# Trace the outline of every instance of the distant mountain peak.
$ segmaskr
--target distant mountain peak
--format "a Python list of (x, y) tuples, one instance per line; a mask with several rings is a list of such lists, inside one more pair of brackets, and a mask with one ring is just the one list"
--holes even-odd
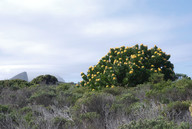
[(10, 80), (19, 79), (23, 80), (28, 81), (28, 77), (27, 72), (23, 72), (21, 73), (20, 73), (11, 78)]

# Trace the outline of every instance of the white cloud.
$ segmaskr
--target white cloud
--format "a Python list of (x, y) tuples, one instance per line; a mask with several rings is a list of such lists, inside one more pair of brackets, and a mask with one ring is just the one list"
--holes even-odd
[(84, 30), (83, 31), (84, 34), (88, 36), (104, 36), (108, 35), (113, 36), (130, 36), (144, 34), (149, 33), (153, 34), (154, 32), (158, 33), (156, 32), (168, 31), (175, 27), (177, 23), (173, 23), (173, 19), (166, 20), (160, 17), (153, 16), (149, 16), (145, 15), (147, 16), (140, 16), (128, 17), (130, 18), (125, 17), (118, 19), (118, 18), (99, 20), (101, 21), (91, 22), (90, 24), (86, 25)]
[(47, 14), (56, 15), (60, 16), (61, 15), (73, 17), (74, 16), (83, 16), (95, 13), (98, 8), (98, 7), (95, 6), (93, 1), (85, 0), (6, 0), (0, 2), (0, 10), (1, 14), (2, 12), (6, 14), (13, 14), (17, 15), (29, 13), (35, 13), (40, 14), (38, 13)]

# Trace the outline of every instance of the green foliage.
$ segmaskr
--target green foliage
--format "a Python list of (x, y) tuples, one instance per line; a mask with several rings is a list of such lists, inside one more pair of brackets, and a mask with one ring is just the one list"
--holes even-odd
[(55, 117), (53, 120), (54, 124), (57, 125), (58, 129), (61, 129), (70, 128), (74, 126), (74, 122), (70, 120), (68, 120), (65, 118), (59, 117)]
[(24, 107), (20, 109), (20, 113), (23, 114), (25, 114), (29, 112), (33, 112), (32, 111), (31, 107)]
[(29, 97), (30, 102), (36, 103), (37, 105), (41, 105), (48, 106), (52, 104), (53, 102), (52, 103), (52, 98), (56, 97), (57, 96), (55, 88), (50, 87), (46, 87), (46, 89), (43, 89), (39, 88), (39, 90), (38, 90), (32, 94), (30, 98)]
[(122, 103), (124, 104), (129, 105), (133, 103), (138, 101), (138, 100), (133, 94), (129, 93), (125, 94), (122, 94), (119, 98), (118, 100)]
[(96, 118), (99, 118), (101, 116), (95, 112), (86, 112), (88, 113), (84, 113), (80, 115), (80, 118), (83, 120), (88, 120), (92, 121)]
[(34, 120), (32, 112), (27, 112), (29, 113), (25, 114), (24, 118), (28, 124), (31, 124), (29, 125), (33, 124), (33, 120)]
[(18, 79), (14, 79), (16, 80), (4, 80), (0, 81), (0, 87), (1, 89), (7, 87), (8, 88), (12, 88), (10, 89), (16, 90), (22, 88), (31, 86), (29, 85), (31, 84), (26, 81)]
[[(72, 106), (74, 105), (76, 101), (84, 95), (84, 93), (85, 93), (89, 90), (86, 87), (78, 88), (73, 85), (69, 84), (68, 86), (62, 84), (62, 86), (60, 83), (59, 87), (56, 87), (57, 93), (57, 100), (59, 103), (59, 105)], [(68, 87), (71, 87), (67, 90), (66, 91), (66, 87), (70, 86)]]
[(9, 111), (9, 106), (7, 105), (0, 105), (0, 113), (5, 113)]
[(83, 73), (81, 73), (83, 81), (80, 82), (80, 86), (86, 87), (84, 86), (86, 86), (93, 90), (98, 90), (103, 88), (104, 87), (113, 87), (118, 85), (121, 86), (126, 86), (131, 87), (146, 82), (152, 73), (160, 73), (164, 74), (164, 79), (166, 80), (170, 79), (173, 80), (175, 76), (175, 74), (173, 70), (173, 64), (169, 61), (170, 55), (165, 54), (161, 49), (156, 46), (154, 48), (150, 49), (146, 46), (142, 44), (140, 46), (136, 45), (132, 47), (127, 47), (123, 46), (119, 48), (111, 48), (109, 53), (105, 56), (94, 66), (89, 67), (87, 74)]
[(91, 92), (89, 93), (90, 92), (86, 93), (79, 99), (78, 100), (73, 108), (75, 112), (76, 117), (80, 117), (79, 115), (83, 113), (82, 110), (83, 107), (86, 107), (86, 111), (83, 112), (95, 112), (101, 116), (102, 117), (104, 117), (104, 111), (103, 111), (105, 106), (108, 106), (106, 107), (110, 108), (114, 101), (113, 96), (109, 94), (105, 93), (97, 93)]
[(66, 83), (62, 83), (60, 84), (55, 88), (59, 91), (65, 91), (70, 89), (73, 85), (71, 84)]
[(167, 106), (167, 110), (169, 111), (174, 110), (178, 112), (184, 110), (188, 110), (191, 102), (189, 101), (177, 101), (175, 102), (169, 103)]
[(102, 92), (111, 94), (115, 96), (119, 95), (125, 92), (127, 91), (125, 90), (128, 90), (123, 87), (115, 87), (113, 88), (103, 88)]
[(192, 80), (186, 79), (185, 78), (174, 82), (170, 81), (162, 81), (158, 83), (151, 86), (149, 91), (146, 92), (146, 95), (149, 97), (161, 102), (162, 103), (168, 103), (172, 101), (179, 101), (186, 100), (188, 96), (189, 97), (191, 98), (192, 96), (190, 92), (191, 92), (192, 88)]
[(163, 82), (164, 78), (164, 74), (160, 73), (154, 73), (153, 75), (152, 73), (149, 79), (149, 83), (150, 81), (153, 85), (154, 84), (158, 83)]
[(58, 81), (56, 77), (51, 75), (41, 75), (35, 78), (30, 82), (33, 84), (42, 84), (51, 85), (55, 85)]
[(119, 129), (189, 129), (190, 127), (190, 125), (186, 123), (181, 123), (178, 127), (178, 125), (171, 121), (165, 120), (164, 118), (160, 117), (161, 118), (150, 120), (145, 120), (133, 121), (129, 124), (126, 124), (119, 127)]

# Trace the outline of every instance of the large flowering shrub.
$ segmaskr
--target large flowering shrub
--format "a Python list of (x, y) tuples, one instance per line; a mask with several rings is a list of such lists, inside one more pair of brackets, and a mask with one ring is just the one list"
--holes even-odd
[(166, 80), (170, 79), (174, 79), (175, 74), (173, 70), (173, 64), (169, 61), (170, 55), (168, 55), (159, 48), (156, 45), (154, 48), (148, 49), (148, 47), (142, 44), (140, 46), (136, 45), (132, 47), (127, 47), (123, 46), (119, 48), (111, 48), (107, 55), (105, 56), (94, 66), (89, 67), (87, 74), (86, 74), (82, 72), (81, 74), (83, 81), (82, 80), (78, 86), (88, 87), (93, 90), (97, 90), (102, 88), (103, 87), (109, 87), (113, 88), (115, 86), (134, 86), (138, 84), (140, 84), (146, 81), (148, 81), (149, 76), (153, 73), (163, 73), (164, 75), (164, 79)]

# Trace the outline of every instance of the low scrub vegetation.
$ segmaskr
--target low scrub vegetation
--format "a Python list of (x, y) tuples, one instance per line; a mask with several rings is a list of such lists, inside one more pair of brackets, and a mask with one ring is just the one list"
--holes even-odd
[(18, 89), (14, 89), (11, 87), (4, 87), (1, 89), (0, 110), (0, 129), (15, 129), (19, 128), (26, 129), (30, 128), (33, 129), (61, 129), (65, 128), (72, 129), (113, 129), (136, 129), (141, 128), (146, 129), (151, 128), (164, 129), (189, 129), (192, 125), (191, 109), (190, 106), (192, 102), (192, 80), (184, 78), (180, 80), (172, 81), (163, 81), (165, 80), (156, 81), (155, 77), (151, 81), (144, 84), (140, 84), (134, 87), (127, 88), (116, 86), (113, 88), (104, 88), (99, 91), (91, 91), (86, 87), (77, 87), (73, 84), (69, 84), (65, 83), (56, 85), (36, 85), (26, 86)]

